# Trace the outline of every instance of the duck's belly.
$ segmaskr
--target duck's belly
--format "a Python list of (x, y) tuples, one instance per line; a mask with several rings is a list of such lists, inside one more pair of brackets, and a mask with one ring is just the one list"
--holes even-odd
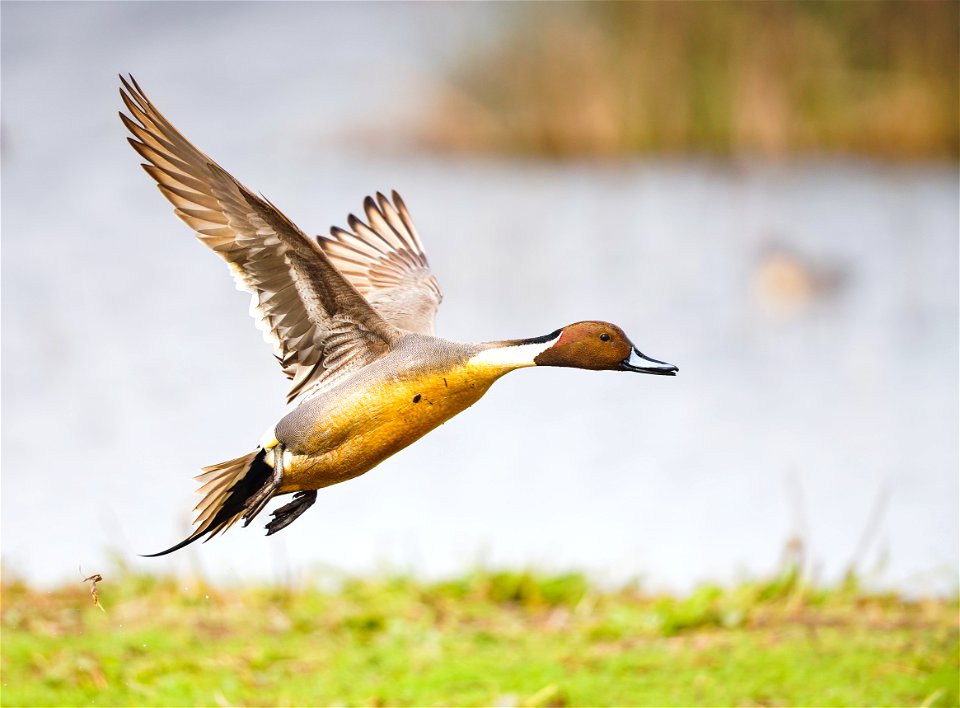
[(287, 443), (281, 493), (326, 487), (361, 475), (479, 400), (495, 379), (461, 366), (438, 374), (396, 379), (377, 387), (359, 386), (332, 393), (305, 416), (313, 419), (301, 428), (293, 444)]

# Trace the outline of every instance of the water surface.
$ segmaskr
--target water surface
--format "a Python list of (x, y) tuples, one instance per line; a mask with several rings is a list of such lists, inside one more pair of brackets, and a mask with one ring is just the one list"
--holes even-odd
[[(286, 62), (281, 51), (312, 30), (288, 10), (270, 18), (288, 31), (259, 37), (267, 51), (225, 62), (224, 53), (256, 34), (259, 6), (252, 5), (218, 33), (209, 32), (217, 17), (201, 7), (190, 24), (141, 23), (150, 40), (130, 34), (130, 6), (98, 5), (78, 9), (5, 6), (3, 73), (3, 561), (32, 579), (49, 581), (103, 568), (111, 548), (139, 568), (206, 571), (221, 578), (285, 577), (323, 566), (365, 572), (388, 566), (435, 576), (478, 564), (584, 569), (608, 580), (642, 576), (654, 585), (685, 588), (697, 581), (770, 571), (790, 536), (802, 535), (811, 569), (825, 579), (836, 578), (854, 560), (883, 584), (916, 591), (953, 589), (958, 557), (957, 180), (956, 169), (826, 161), (776, 165), (654, 161), (602, 165), (442, 159), (347, 141), (344, 127), (380, 125), (407, 115), (410, 77), (452, 48), (457, 34), (437, 32), (418, 50), (423, 27), (406, 14), (373, 20), (355, 8), (336, 11), (307, 61)], [(247, 528), (163, 560), (136, 560), (133, 554), (164, 549), (187, 533), (193, 476), (199, 467), (247, 452), (282, 411), (286, 383), (246, 313), (248, 296), (235, 291), (222, 263), (193, 240), (137, 166), (117, 118), (116, 70), (134, 68), (162, 109), (192, 138), (252, 187), (261, 190), (310, 233), (338, 224), (373, 190), (398, 188), (410, 206), (445, 294), (437, 331), (452, 339), (479, 340), (540, 335), (582, 318), (618, 322), (647, 354), (680, 365), (679, 378), (558, 370), (522, 371), (505, 378), (477, 405), (364, 477), (323, 491), (311, 512), (275, 538)], [(363, 26), (371, 53), (345, 53), (339, 39)], [(7, 36), (9, 27), (33, 32), (31, 43)], [(185, 71), (200, 60), (208, 74)]]

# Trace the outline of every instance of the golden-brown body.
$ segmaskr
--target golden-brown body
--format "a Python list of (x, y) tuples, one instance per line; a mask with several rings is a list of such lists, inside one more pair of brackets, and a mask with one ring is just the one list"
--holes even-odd
[(458, 343), (419, 335), (408, 335), (394, 352), (341, 385), (303, 403), (276, 426), (276, 438), (285, 445), (283, 484), (278, 493), (322, 488), (361, 475), (478, 401), (495, 381), (510, 368), (469, 361), (472, 350)]

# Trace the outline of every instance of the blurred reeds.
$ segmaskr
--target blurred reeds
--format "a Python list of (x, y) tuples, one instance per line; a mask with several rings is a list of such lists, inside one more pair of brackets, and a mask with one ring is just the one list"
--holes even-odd
[(509, 6), (506, 35), (464, 54), (421, 131), (422, 142), (435, 149), (554, 157), (615, 156), (637, 153), (701, 153), (727, 155), (857, 154), (902, 159), (958, 159), (958, 95), (960, 2), (877, 2), (605, 2)]

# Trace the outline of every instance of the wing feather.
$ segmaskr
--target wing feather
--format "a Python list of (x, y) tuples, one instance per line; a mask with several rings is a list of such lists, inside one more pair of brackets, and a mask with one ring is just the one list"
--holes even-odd
[(252, 295), (251, 312), (291, 383), (288, 400), (317, 387), (323, 387), (385, 355), (402, 333), (376, 312), (351, 282), (337, 270), (318, 243), (307, 237), (269, 201), (253, 194), (185, 138), (151, 103), (134, 79), (122, 79), (121, 97), (130, 115), (119, 114), (130, 133), (129, 143), (146, 162), (143, 169), (154, 179), (165, 198), (173, 205), (176, 215), (195, 231), (198, 238), (226, 261), (239, 287)]
[(319, 237), (320, 246), (338, 269), (384, 319), (399, 329), (434, 335), (436, 311), (442, 299), (440, 287), (430, 268), (427, 258), (406, 207), (399, 195), (393, 191), (391, 201), (381, 193), (365, 199), (363, 205), (366, 222), (351, 213), (347, 219), (349, 230), (333, 227), (329, 237)]

